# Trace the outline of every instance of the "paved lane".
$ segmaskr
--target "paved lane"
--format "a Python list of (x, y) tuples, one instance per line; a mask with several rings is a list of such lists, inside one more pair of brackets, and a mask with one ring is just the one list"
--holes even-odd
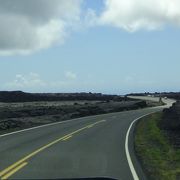
[[(136, 110), (124, 112), (108, 114), (104, 115), (92, 116), (69, 121), (62, 123), (58, 123), (9, 135), (0, 137), (0, 176), (3, 180), (7, 178), (14, 179), (20, 179), (59, 178), (95, 177), (109, 177), (119, 179), (129, 180), (133, 179), (126, 156), (125, 147), (125, 142), (127, 131), (131, 123), (137, 118), (143, 115), (160, 110), (164, 107), (159, 107), (157, 108), (149, 108), (141, 110)], [(131, 146), (128, 148), (131, 150)]]

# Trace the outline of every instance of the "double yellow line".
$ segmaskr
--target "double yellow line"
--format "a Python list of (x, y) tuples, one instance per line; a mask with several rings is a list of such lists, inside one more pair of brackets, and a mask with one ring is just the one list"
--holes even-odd
[(3, 171), (1, 172), (2, 178), (0, 179), (4, 180), (8, 179), (8, 178), (21, 169), (28, 164), (27, 162), (23, 162), (20, 164), (16, 164), (16, 163), (11, 166), (10, 166)]
[(15, 163), (11, 165), (2, 171), (0, 172), (0, 176), (1, 180), (5, 180), (7, 179), (21, 169), (27, 165), (28, 163), (27, 161), (31, 158), (39, 153), (44, 150), (54, 145), (55, 144), (56, 144), (61, 141), (65, 141), (71, 138), (72, 138), (73, 135), (78, 133), (86, 129), (91, 128), (95, 125), (102, 122), (104, 122), (107, 120), (102, 120), (97, 122), (84, 127), (77, 130), (62, 137), (57, 139), (46, 145), (41, 147), (41, 148), (38, 149), (21, 159)]

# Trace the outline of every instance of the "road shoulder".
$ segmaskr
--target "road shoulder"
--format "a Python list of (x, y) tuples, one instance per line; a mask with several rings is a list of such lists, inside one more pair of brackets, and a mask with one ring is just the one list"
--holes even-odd
[(148, 179), (161, 180), (161, 179), (166, 180), (176, 180), (178, 177), (180, 173), (179, 163), (178, 159), (180, 158), (180, 152), (179, 150), (175, 150), (170, 144), (165, 134), (158, 126), (158, 124), (162, 117), (162, 112), (158, 112), (158, 113), (153, 114), (143, 118), (136, 124), (135, 131), (135, 135), (134, 139), (135, 143), (135, 151), (144, 171), (148, 175)]

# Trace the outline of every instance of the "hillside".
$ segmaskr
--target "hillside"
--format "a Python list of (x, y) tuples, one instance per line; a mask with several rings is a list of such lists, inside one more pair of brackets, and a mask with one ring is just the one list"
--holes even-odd
[(119, 101), (126, 99), (125, 98), (115, 95), (107, 95), (99, 93), (28, 93), (20, 91), (0, 91), (0, 102), (24, 102), (43, 101), (64, 101), (83, 100), (87, 100), (91, 101), (95, 100), (104, 101), (114, 100)]

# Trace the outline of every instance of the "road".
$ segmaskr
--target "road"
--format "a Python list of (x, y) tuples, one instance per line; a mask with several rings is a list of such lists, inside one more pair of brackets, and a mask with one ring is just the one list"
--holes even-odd
[[(146, 114), (161, 110), (165, 107), (156, 107), (130, 111), (100, 115), (81, 118), (60, 123), (55, 123), (53, 124), (5, 135), (0, 137), (0, 175), (1, 179), (41, 179), (64, 178), (96, 177), (109, 177), (122, 180), (130, 180), (138, 178), (141, 179), (144, 177), (143, 173), (137, 163), (133, 154), (133, 148), (132, 141), (133, 137), (131, 125), (133, 125), (134, 120)], [(166, 100), (170, 106), (171, 101)], [(129, 129), (129, 134), (127, 133)]]

